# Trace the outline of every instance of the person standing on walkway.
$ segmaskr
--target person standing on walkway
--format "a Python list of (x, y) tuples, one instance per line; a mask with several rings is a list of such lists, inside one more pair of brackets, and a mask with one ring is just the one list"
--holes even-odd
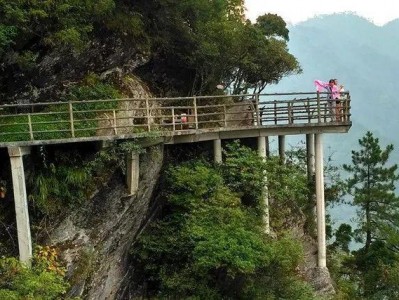
[(334, 79), (334, 83), (338, 92), (338, 96), (335, 98), (336, 113), (338, 121), (342, 122), (343, 120), (344, 122), (344, 113), (343, 104), (342, 99), (343, 101), (344, 86), (342, 85), (338, 85), (338, 80), (336, 79)]
[(338, 86), (336, 85), (337, 79), (330, 79), (328, 83), (320, 80), (315, 80), (314, 83), (318, 92), (320, 92), (324, 90), (328, 92), (328, 98), (327, 96), (330, 113), (331, 119), (333, 121), (337, 120), (336, 119), (337, 111), (336, 112), (337, 107), (336, 102), (340, 97), (340, 90)]

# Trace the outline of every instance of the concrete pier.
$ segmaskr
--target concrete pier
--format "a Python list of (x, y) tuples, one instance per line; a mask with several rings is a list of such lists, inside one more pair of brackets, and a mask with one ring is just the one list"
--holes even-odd
[(28, 209), (27, 196), (23, 160), (23, 155), (30, 153), (30, 147), (9, 147), (8, 151), (10, 158), (12, 175), (14, 198), (16, 216), (18, 240), (19, 252), (19, 257), (21, 262), (28, 266), (31, 266), (32, 250), (32, 244)]
[[(270, 234), (270, 227), (269, 206), (269, 196), (267, 184), (267, 176), (268, 175), (264, 174), (265, 178), (265, 185), (263, 186), (262, 193), (262, 197), (265, 207), (264, 216), (265, 232), (266, 234)], [(267, 147), (266, 138), (264, 137), (258, 137), (258, 152), (259, 156), (263, 158), (265, 161), (267, 153), (267, 151), (266, 153)]]
[(309, 204), (309, 212), (313, 212), (314, 217), (315, 222), (317, 220), (316, 215), (317, 217), (316, 204), (316, 199), (314, 182), (315, 180), (315, 149), (314, 134), (307, 134), (306, 137), (306, 141), (307, 163), (307, 173), (308, 181), (310, 189), (308, 198)]
[(137, 193), (139, 185), (139, 154), (135, 152), (132, 152), (128, 154), (127, 161), (126, 182), (128, 189), (129, 195), (133, 195)]
[(285, 136), (283, 135), (279, 135), (278, 138), (278, 146), (279, 156), (282, 162), (285, 162)]
[(306, 142), (307, 162), (307, 171), (308, 181), (310, 182), (314, 180), (315, 168), (315, 151), (314, 134), (306, 134)]
[(217, 163), (222, 163), (222, 148), (221, 139), (215, 139), (217, 140), (213, 140), (214, 159), (214, 162)]
[(322, 268), (326, 268), (326, 248), (325, 225), (325, 211), (324, 188), (323, 161), (323, 153), (322, 134), (315, 134), (315, 166), (316, 188), (316, 199), (317, 221), (317, 230), (318, 252), (318, 266)]

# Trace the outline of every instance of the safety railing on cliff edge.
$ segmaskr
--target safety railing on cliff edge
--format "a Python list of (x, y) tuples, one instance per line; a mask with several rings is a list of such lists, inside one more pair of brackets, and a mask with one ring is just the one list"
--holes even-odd
[(160, 135), (179, 135), (188, 130), (201, 131), (229, 130), (230, 129), (275, 126), (290, 126), (294, 124), (306, 126), (310, 124), (350, 124), (350, 96), (347, 92), (342, 94), (338, 104), (328, 99), (328, 95), (324, 93), (291, 93), (201, 96), (173, 98), (117, 99), (37, 103), (0, 105), (0, 144), (22, 141), (43, 141), (57, 139), (75, 139), (91, 137), (102, 137), (124, 135), (141, 136), (145, 133), (155, 132)]

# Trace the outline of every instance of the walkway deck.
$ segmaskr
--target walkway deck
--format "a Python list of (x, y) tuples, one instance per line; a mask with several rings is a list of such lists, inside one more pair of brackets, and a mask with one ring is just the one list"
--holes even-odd
[(174, 98), (118, 99), (4, 105), (0, 106), (0, 147), (23, 146), (64, 143), (154, 137), (162, 139), (166, 143), (183, 143), (209, 140), (278, 135), (289, 135), (313, 133), (343, 133), (348, 131), (351, 126), (350, 115), (350, 94), (344, 92), (339, 111), (332, 109), (326, 94), (316, 93), (286, 93), (284, 94), (260, 94), (209, 96)]

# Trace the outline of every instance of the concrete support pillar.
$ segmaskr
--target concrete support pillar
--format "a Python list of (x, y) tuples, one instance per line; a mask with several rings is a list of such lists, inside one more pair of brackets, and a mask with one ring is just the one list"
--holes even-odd
[(285, 136), (278, 136), (278, 144), (279, 156), (281, 160), (281, 161), (285, 162)]
[(127, 161), (126, 184), (127, 184), (129, 194), (132, 195), (136, 194), (138, 190), (139, 184), (139, 154), (135, 152), (132, 152), (128, 154)]
[(28, 206), (23, 161), (23, 155), (30, 153), (30, 148), (22, 147), (9, 147), (8, 151), (10, 158), (12, 175), (14, 198), (16, 216), (18, 240), (19, 254), (20, 261), (28, 266), (31, 266), (32, 250), (32, 244), (29, 220)]
[(313, 181), (315, 172), (315, 149), (314, 138), (314, 134), (307, 134), (306, 137), (306, 141), (307, 161), (307, 173), (308, 181), (311, 182)]
[(99, 141), (98, 143), (99, 147), (98, 145), (99, 150), (100, 150), (112, 147), (114, 145), (114, 141), (110, 140), (101, 140), (103, 141)]
[(258, 153), (260, 157), (265, 158), (266, 158), (266, 147), (267, 149), (266, 138), (264, 137), (258, 137), (258, 142), (257, 140), (258, 148)]
[(317, 213), (316, 208), (316, 199), (314, 182), (315, 180), (315, 151), (314, 134), (307, 134), (306, 137), (306, 141), (307, 163), (307, 173), (309, 188), (309, 193), (308, 197), (309, 205), (309, 209), (308, 211), (313, 213), (315, 222), (317, 220), (316, 217)]
[[(264, 174), (265, 178), (265, 184), (262, 190), (262, 196), (264, 203), (265, 207), (264, 216), (265, 232), (266, 234), (270, 234), (270, 228), (269, 207), (269, 203), (267, 181), (267, 176), (268, 175)], [(258, 137), (258, 155), (264, 159), (266, 159), (266, 157), (267, 141), (265, 137)]]
[(222, 148), (221, 139), (218, 139), (213, 141), (214, 158), (214, 162), (217, 163), (222, 163)]
[(323, 153), (322, 134), (315, 134), (315, 166), (316, 188), (317, 228), (318, 252), (318, 266), (322, 268), (326, 268), (326, 248), (325, 225), (325, 215), (324, 186), (323, 163)]
[(267, 136), (265, 137), (266, 145), (266, 157), (269, 158), (270, 156), (270, 150), (269, 141), (269, 137)]

